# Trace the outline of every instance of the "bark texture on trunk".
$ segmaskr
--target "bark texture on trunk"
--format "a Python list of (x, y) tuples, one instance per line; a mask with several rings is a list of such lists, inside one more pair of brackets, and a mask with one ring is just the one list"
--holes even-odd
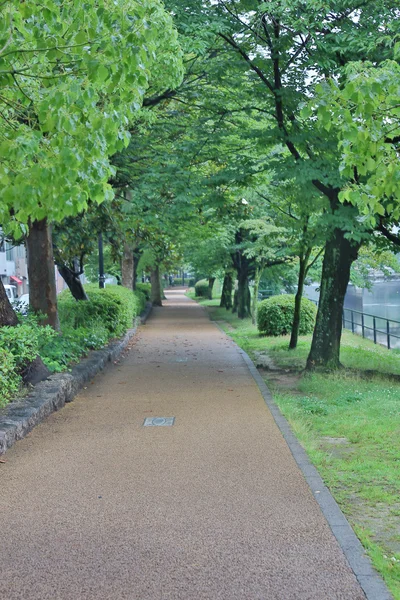
[(28, 269), (30, 304), (35, 312), (43, 313), (46, 316), (43, 322), (44, 325), (49, 324), (56, 330), (60, 329), (58, 317), (55, 272), (51, 232), (51, 228), (48, 223), (46, 218), (42, 220), (30, 223), (27, 239), (27, 247)]
[(212, 300), (212, 294), (214, 283), (216, 278), (214, 277), (210, 277), (208, 280), (208, 299), (211, 300)]
[(307, 265), (310, 253), (307, 254), (303, 257), (300, 257), (298, 281), (297, 291), (295, 297), (294, 315), (289, 346), (289, 349), (295, 349), (297, 346), (299, 333), (300, 321), (301, 309), (302, 297), (304, 288), (304, 284), (307, 271)]
[(17, 325), (18, 321), (16, 313), (13, 309), (5, 290), (5, 289), (2, 281), (0, 277), (0, 326), (13, 326)]
[(253, 295), (252, 302), (252, 324), (255, 325), (257, 321), (257, 314), (258, 296), (259, 286), (261, 279), (261, 278), (263, 271), (261, 268), (257, 267), (255, 272), (254, 279)]
[(128, 244), (124, 243), (122, 256), (121, 263), (122, 286), (127, 288), (133, 291), (134, 273), (134, 260), (133, 251), (132, 247)]
[(238, 309), (238, 289), (234, 290), (233, 301), (232, 309), (232, 313), (237, 313)]
[(228, 272), (224, 277), (221, 295), (220, 307), (223, 307), (230, 311), (233, 305), (232, 301), (233, 281), (232, 274)]
[(239, 270), (238, 273), (238, 306), (237, 310), (239, 319), (243, 319), (251, 316), (251, 296), (249, 288), (248, 279), (248, 274), (247, 270)]
[[(252, 270), (254, 273), (254, 266), (249, 258), (244, 253), (242, 249), (238, 248), (232, 255), (232, 259), (234, 267), (237, 273), (238, 286), (237, 293), (237, 308), (238, 318), (241, 319), (251, 316), (251, 296), (249, 288), (249, 277)], [(239, 246), (243, 241), (242, 231), (240, 230), (235, 233), (235, 243)]]
[(151, 288), (151, 293), (150, 300), (154, 306), (162, 306), (162, 290), (161, 286), (159, 266), (158, 265), (152, 269), (150, 274)]
[(88, 297), (85, 291), (81, 281), (79, 277), (79, 274), (71, 269), (66, 265), (57, 265), (58, 270), (61, 276), (64, 280), (68, 287), (73, 297), (78, 301), (87, 301)]
[(138, 272), (137, 273), (139, 261), (142, 254), (142, 251), (135, 249), (133, 252), (133, 279), (132, 288), (134, 292), (137, 288), (136, 287)]
[(307, 361), (306, 370), (312, 370), (318, 367), (329, 369), (335, 369), (340, 367), (340, 342), (342, 330), (342, 318), (345, 295), (350, 276), (350, 269), (352, 264), (357, 258), (360, 244), (353, 244), (344, 237), (345, 232), (339, 229), (335, 229), (332, 237), (326, 243), (323, 263), (319, 304), (311, 348)]

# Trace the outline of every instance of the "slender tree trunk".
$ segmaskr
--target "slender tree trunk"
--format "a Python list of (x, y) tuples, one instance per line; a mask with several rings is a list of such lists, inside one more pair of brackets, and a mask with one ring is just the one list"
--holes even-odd
[(311, 370), (317, 367), (329, 369), (335, 369), (340, 367), (340, 342), (342, 330), (342, 318), (345, 295), (350, 276), (350, 267), (357, 257), (360, 244), (353, 244), (345, 238), (345, 232), (335, 228), (332, 238), (326, 242), (323, 264), (319, 304), (311, 348), (307, 361), (306, 369)]
[(257, 316), (258, 294), (259, 286), (261, 279), (261, 278), (263, 271), (260, 267), (257, 266), (256, 269), (254, 279), (253, 295), (252, 304), (252, 324), (255, 325), (257, 320)]
[(130, 244), (124, 243), (123, 248), (123, 252), (121, 262), (122, 286), (127, 288), (133, 291), (133, 287), (134, 263), (133, 250)]
[(223, 307), (229, 310), (232, 308), (232, 302), (233, 280), (231, 272), (227, 272), (224, 277), (222, 291), (221, 296), (220, 307)]
[(306, 254), (300, 257), (297, 292), (295, 298), (294, 314), (292, 328), (291, 333), (291, 337), (289, 345), (289, 349), (294, 349), (297, 347), (300, 323), (301, 309), (302, 297), (304, 288), (304, 284), (307, 271), (307, 265), (310, 254), (308, 251)]
[(237, 313), (238, 309), (238, 289), (234, 290), (233, 301), (232, 309), (232, 313)]
[[(251, 296), (248, 282), (251, 269), (251, 260), (244, 254), (242, 249), (238, 248), (232, 255), (233, 265), (237, 273), (238, 284), (237, 297), (237, 308), (238, 318), (241, 319), (251, 316)], [(235, 235), (235, 243), (238, 245), (243, 242), (242, 230), (238, 230)]]
[(211, 300), (212, 300), (212, 294), (214, 283), (216, 278), (215, 277), (211, 277), (209, 278), (208, 279), (208, 299)]
[(138, 249), (134, 249), (133, 254), (133, 274), (132, 291), (136, 291), (137, 278), (138, 274), (138, 272), (137, 274), (138, 266), (142, 252)]
[(7, 295), (2, 281), (0, 277), (0, 326), (13, 326), (17, 325), (18, 321), (17, 316), (7, 296)]
[(51, 227), (48, 223), (46, 218), (42, 220), (30, 223), (27, 239), (27, 252), (30, 304), (35, 312), (43, 313), (46, 316), (42, 325), (50, 324), (55, 330), (60, 330), (57, 308), (57, 298), (56, 289), (55, 272), (51, 234)]
[(238, 271), (238, 318), (241, 319), (251, 316), (251, 311), (250, 307), (251, 301), (251, 296), (249, 288), (248, 279), (248, 273), (247, 269), (243, 268)]
[(73, 297), (78, 301), (87, 301), (88, 298), (78, 274), (66, 265), (59, 265), (58, 263), (57, 267), (60, 274), (64, 280), (68, 287)]
[(151, 294), (150, 299), (154, 306), (162, 306), (162, 293), (160, 277), (159, 265), (158, 265), (152, 269), (150, 274), (151, 288)]

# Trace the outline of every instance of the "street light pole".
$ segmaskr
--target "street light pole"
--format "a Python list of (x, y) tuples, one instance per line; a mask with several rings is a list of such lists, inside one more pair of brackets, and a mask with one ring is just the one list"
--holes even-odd
[(103, 240), (102, 233), (99, 233), (98, 240), (99, 263), (99, 288), (104, 290), (105, 286), (104, 263), (103, 248)]

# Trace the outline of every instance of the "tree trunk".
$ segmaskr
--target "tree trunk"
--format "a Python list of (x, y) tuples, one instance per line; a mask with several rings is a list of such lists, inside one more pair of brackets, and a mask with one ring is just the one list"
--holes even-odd
[(328, 369), (335, 369), (340, 367), (340, 345), (344, 300), (350, 276), (350, 269), (352, 264), (357, 258), (359, 248), (361, 244), (353, 244), (345, 238), (345, 232), (339, 229), (335, 229), (332, 238), (326, 243), (323, 263), (319, 304), (311, 348), (307, 361), (306, 370), (312, 370), (317, 367)]
[(58, 263), (57, 267), (59, 272), (61, 276), (64, 280), (68, 287), (73, 297), (78, 301), (87, 301), (88, 298), (78, 274), (71, 269), (66, 265), (59, 265)]
[(162, 306), (162, 291), (161, 287), (160, 276), (159, 265), (158, 265), (152, 269), (150, 274), (151, 288), (151, 293), (150, 300), (154, 306)]
[(238, 318), (241, 319), (251, 316), (251, 311), (250, 307), (251, 301), (251, 297), (248, 282), (248, 273), (247, 269), (243, 269), (238, 270)]
[(234, 292), (233, 298), (232, 313), (237, 313), (238, 309), (238, 291), (237, 288)]
[(261, 278), (263, 271), (260, 267), (256, 267), (256, 269), (254, 279), (253, 295), (252, 304), (252, 324), (255, 325), (257, 320), (257, 314), (258, 294), (259, 286)]
[(18, 321), (17, 315), (13, 309), (7, 295), (2, 281), (0, 277), (0, 326), (13, 326), (17, 325)]
[(121, 262), (122, 286), (127, 288), (133, 291), (134, 271), (134, 262), (133, 251), (132, 247), (128, 244), (124, 242), (123, 248), (123, 252)]
[(45, 318), (42, 322), (43, 326), (49, 324), (56, 330), (60, 330), (57, 308), (57, 300), (55, 274), (51, 233), (51, 226), (48, 225), (47, 219), (42, 219), (44, 220), (31, 222), (29, 226), (29, 232), (27, 238), (27, 252), (30, 304), (35, 312), (44, 314)]
[[(297, 292), (295, 298), (294, 314), (292, 328), (291, 333), (291, 337), (289, 345), (289, 349), (294, 349), (297, 347), (300, 323), (301, 305), (305, 279), (307, 270), (307, 264), (308, 260), (307, 255), (305, 255), (298, 258), (300, 259), (299, 270)], [(308, 255), (309, 258), (309, 252)]]
[(212, 300), (212, 294), (214, 283), (216, 278), (214, 277), (210, 277), (208, 280), (208, 299), (211, 300)]
[(227, 272), (224, 277), (222, 291), (221, 296), (220, 307), (223, 307), (229, 310), (232, 308), (232, 302), (233, 280), (231, 272)]
[[(252, 261), (246, 256), (241, 248), (238, 248), (232, 255), (233, 265), (237, 273), (238, 284), (237, 297), (237, 306), (238, 318), (241, 319), (251, 316), (251, 296), (248, 283), (250, 273), (252, 269)], [(238, 246), (242, 244), (243, 240), (243, 233), (241, 229), (235, 233), (235, 242)]]
[(137, 272), (138, 266), (142, 252), (141, 250), (135, 249), (134, 248), (133, 255), (133, 274), (132, 291), (136, 291), (137, 276)]

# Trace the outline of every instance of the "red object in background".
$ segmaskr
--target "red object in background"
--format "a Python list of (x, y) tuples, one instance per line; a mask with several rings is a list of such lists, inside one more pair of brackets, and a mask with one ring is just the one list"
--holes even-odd
[(11, 280), (18, 284), (18, 285), (22, 285), (23, 281), (17, 277), (15, 276), (10, 276), (10, 280)]

